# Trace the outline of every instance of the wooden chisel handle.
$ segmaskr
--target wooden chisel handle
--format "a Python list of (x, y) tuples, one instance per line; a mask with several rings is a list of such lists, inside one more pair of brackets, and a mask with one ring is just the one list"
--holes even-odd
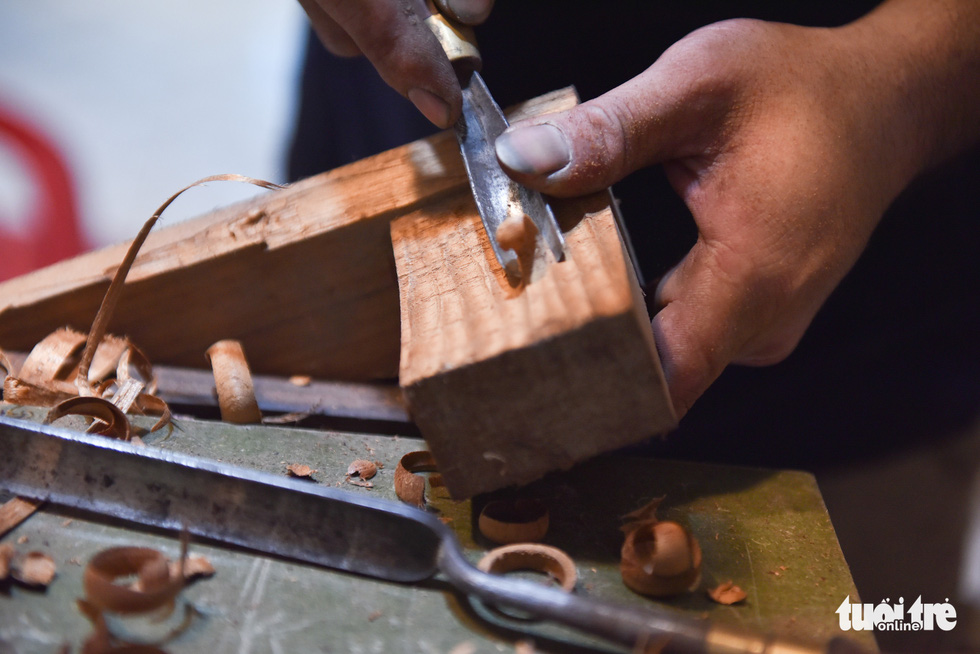
[(439, 10), (432, 0), (428, 0), (427, 4), (431, 14), (424, 22), (436, 36), (460, 78), (475, 70), (480, 70), (482, 62), (476, 43), (475, 35), (472, 28), (458, 23), (452, 20)]

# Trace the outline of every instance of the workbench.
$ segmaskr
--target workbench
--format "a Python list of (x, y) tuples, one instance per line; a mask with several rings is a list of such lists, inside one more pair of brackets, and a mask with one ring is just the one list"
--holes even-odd
[[(656, 497), (665, 496), (659, 516), (686, 524), (699, 540), (705, 561), (699, 590), (665, 602), (680, 611), (788, 636), (819, 640), (841, 635), (834, 610), (847, 595), (855, 602), (857, 594), (813, 476), (805, 472), (764, 470), (615, 455), (600, 457), (531, 485), (524, 491), (542, 500), (551, 510), (551, 527), (545, 542), (565, 550), (576, 562), (579, 578), (575, 593), (638, 604), (654, 601), (635, 595), (623, 585), (617, 568), (622, 537), (619, 517)], [(611, 651), (563, 628), (509, 618), (455, 593), (438, 579), (416, 586), (388, 583), (213, 544), (192, 543), (190, 552), (207, 556), (217, 573), (185, 589), (176, 612), (162, 625), (127, 619), (121, 626), (140, 638), (159, 637), (186, 619), (186, 627), (163, 647), (170, 652), (400, 652), (465, 653), (513, 651), (516, 643), (529, 639), (539, 651)], [(242, 426), (178, 417), (173, 430), (144, 435), (148, 445), (284, 475), (290, 463), (304, 463), (315, 469), (314, 482), (396, 501), (392, 478), (400, 456), (425, 447), (418, 438), (324, 431), (266, 425)], [(8, 583), (0, 595), (0, 652), (56, 652), (63, 643), (80, 644), (91, 628), (76, 607), (84, 564), (98, 551), (115, 545), (149, 545), (176, 559), (180, 548), (175, 536), (48, 506), (1, 539), (18, 547), (45, 551), (55, 559), (59, 574), (45, 591)], [(430, 507), (454, 529), (469, 556), (475, 560), (493, 546), (475, 531), (476, 509), (485, 498), (459, 502), (435, 492)], [(360, 457), (384, 464), (368, 489), (345, 483), (348, 465)], [(713, 603), (703, 589), (731, 579), (748, 593), (747, 601), (729, 607)], [(5, 414), (40, 421), (46, 409), (0, 405)], [(866, 633), (856, 641), (873, 648), (873, 637)], [(80, 417), (58, 423), (83, 428)], [(135, 419), (145, 431), (152, 421)]]

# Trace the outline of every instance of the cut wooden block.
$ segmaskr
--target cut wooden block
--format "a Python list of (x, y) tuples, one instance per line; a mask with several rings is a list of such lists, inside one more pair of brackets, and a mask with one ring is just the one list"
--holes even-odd
[(534, 480), (551, 470), (562, 469), (602, 452), (612, 450), (669, 430), (676, 422), (644, 305), (606, 194), (553, 203), (567, 242), (566, 261), (548, 264), (528, 285), (512, 288), (492, 252), (471, 195), (463, 192), (391, 222), (391, 229), (401, 297), (402, 329), (400, 380), (416, 422), (435, 457), (450, 493), (458, 498)]
[[(398, 370), (399, 336), (398, 291), (388, 227), (389, 219), (423, 207), (443, 195), (469, 187), (453, 134), (447, 131), (302, 181), (289, 187), (184, 223), (166, 226), (166, 217), (146, 242), (130, 274), (109, 331), (130, 336), (155, 363), (206, 369), (205, 350), (218, 339), (241, 340), (253, 372), (355, 380), (394, 378)], [(128, 243), (90, 253), (0, 284), (0, 348), (26, 351), (54, 329), (67, 325), (86, 332)], [(515, 108), (516, 117), (566, 108), (575, 102), (574, 91), (565, 88)]]

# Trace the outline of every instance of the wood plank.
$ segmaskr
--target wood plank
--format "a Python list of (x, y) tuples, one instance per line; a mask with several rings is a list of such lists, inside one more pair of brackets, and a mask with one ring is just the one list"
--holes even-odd
[(645, 308), (606, 194), (553, 203), (567, 242), (566, 261), (552, 264), (528, 284), (512, 289), (493, 253), (470, 194), (461, 192), (390, 223), (401, 294), (402, 332), (400, 379), (416, 422), (429, 445), (452, 496), (460, 498), (514, 484), (527, 483), (554, 469), (564, 469), (601, 452), (616, 449), (668, 430), (676, 423)]
[[(390, 219), (422, 207), (448, 193), (468, 188), (454, 135), (444, 132), (302, 181), (282, 190), (182, 223), (166, 226), (151, 234), (131, 272), (109, 331), (130, 336), (155, 363), (206, 368), (205, 350), (217, 339), (240, 339), (255, 373), (308, 376), (354, 380), (393, 378), (398, 374), (399, 320), (397, 281), (387, 226)], [(0, 348), (26, 351), (51, 331), (66, 324), (87, 332), (116, 266), (122, 259), (127, 243), (98, 250), (0, 284)], [(564, 89), (525, 103), (513, 110), (516, 117), (566, 108), (575, 102), (574, 90)]]

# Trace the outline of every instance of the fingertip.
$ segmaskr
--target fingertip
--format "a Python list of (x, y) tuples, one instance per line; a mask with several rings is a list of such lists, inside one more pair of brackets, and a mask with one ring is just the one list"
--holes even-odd
[(488, 17), (493, 7), (493, 0), (444, 0), (441, 4), (452, 13), (459, 22), (469, 25), (477, 25), (485, 21)]
[(448, 102), (430, 91), (416, 86), (407, 92), (407, 97), (428, 120), (441, 129), (447, 129), (452, 126), (454, 120), (452, 108)]

